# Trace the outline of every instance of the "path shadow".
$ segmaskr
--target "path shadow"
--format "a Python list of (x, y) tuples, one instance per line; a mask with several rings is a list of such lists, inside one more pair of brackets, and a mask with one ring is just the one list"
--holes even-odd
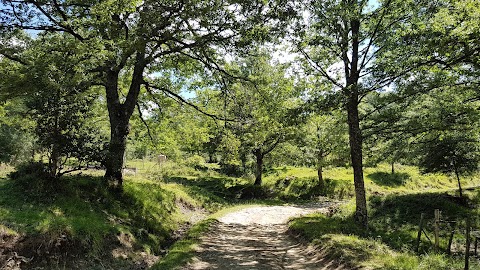
[(267, 226), (255, 225), (245, 225), (216, 223), (207, 234), (202, 237), (202, 243), (197, 249), (195, 255), (195, 259), (183, 269), (229, 269), (233, 270), (254, 269), (260, 270), (283, 269), (343, 269), (340, 267), (336, 266), (334, 261), (330, 261), (323, 256), (318, 256), (314, 248), (310, 248), (300, 243), (291, 236), (287, 234), (287, 227), (284, 225), (271, 225)]

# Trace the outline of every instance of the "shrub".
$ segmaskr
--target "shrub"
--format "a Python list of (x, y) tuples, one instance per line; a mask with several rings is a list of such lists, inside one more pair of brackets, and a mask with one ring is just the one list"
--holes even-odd
[(13, 180), (20, 180), (26, 177), (35, 177), (45, 179), (43, 178), (48, 178), (49, 174), (48, 173), (48, 169), (47, 165), (41, 162), (26, 162), (28, 163), (23, 163), (17, 166), (15, 171), (9, 174), (8, 176)]
[(16, 167), (16, 170), (8, 175), (10, 179), (14, 180), (16, 185), (21, 191), (26, 193), (32, 197), (42, 197), (50, 194), (58, 188), (58, 182), (53, 179), (48, 172), (48, 166), (41, 162), (29, 162), (27, 163), (23, 163)]
[(205, 165), (206, 161), (205, 160), (202, 156), (196, 155), (192, 155), (194, 156), (191, 156), (186, 159), (185, 158), (184, 164), (190, 167), (202, 166)]
[(240, 177), (243, 175), (243, 171), (242, 167), (238, 164), (230, 163), (223, 163), (221, 164), (220, 165), (220, 172), (228, 176), (233, 177)]
[(196, 170), (203, 171), (207, 171), (208, 169), (205, 158), (202, 158), (204, 157), (197, 155), (193, 155), (195, 156), (188, 157), (184, 162), (185, 165), (189, 167), (193, 168)]
[(269, 196), (268, 195), (264, 188), (260, 186), (250, 185), (246, 185), (242, 190), (240, 197), (240, 199), (257, 199), (266, 198)]

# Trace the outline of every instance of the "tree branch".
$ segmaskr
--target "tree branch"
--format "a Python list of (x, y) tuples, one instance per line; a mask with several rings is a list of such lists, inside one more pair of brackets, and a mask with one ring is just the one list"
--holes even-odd
[(23, 65), (28, 65), (28, 63), (27, 62), (23, 60), (18, 57), (11, 55), (5, 54), (7, 53), (0, 52), (0, 56), (2, 56), (12, 61), (19, 63)]
[(136, 105), (139, 115), (139, 117), (142, 122), (147, 129), (147, 132), (152, 142), (155, 142), (150, 130), (150, 129), (147, 123), (143, 117), (143, 115), (139, 104), (137, 101)]
[(307, 60), (307, 61), (311, 63), (314, 68), (319, 72), (320, 72), (323, 77), (324, 77), (329, 81), (338, 87), (342, 89), (344, 88), (344, 86), (340, 84), (330, 76), (327, 73), (323, 68), (308, 55), (309, 54), (302, 49), (300, 48), (298, 49)]
[(216, 115), (212, 114), (206, 112), (196, 105), (186, 100), (182, 97), (166, 88), (153, 85), (146, 81), (143, 82), (144, 86), (145, 85), (147, 92), (153, 96), (154, 96), (152, 90), (151, 92), (151, 88), (161, 91), (166, 94), (180, 103), (185, 104), (193, 108), (197, 111), (205, 115), (210, 117), (215, 120), (220, 120), (233, 122), (235, 120), (229, 119), (225, 119)]

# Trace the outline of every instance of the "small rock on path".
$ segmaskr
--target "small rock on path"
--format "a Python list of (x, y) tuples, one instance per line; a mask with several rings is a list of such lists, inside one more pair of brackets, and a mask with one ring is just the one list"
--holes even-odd
[(243, 209), (226, 215), (219, 219), (201, 239), (201, 244), (197, 247), (195, 256), (192, 262), (183, 268), (184, 270), (220, 269), (238, 270), (249, 269), (267, 270), (274, 269), (343, 269), (333, 265), (331, 261), (326, 260), (315, 251), (312, 247), (308, 247), (298, 241), (287, 233), (288, 228), (286, 223), (290, 218), (317, 212), (327, 213), (334, 203), (328, 202), (306, 204), (305, 205), (261, 206)]

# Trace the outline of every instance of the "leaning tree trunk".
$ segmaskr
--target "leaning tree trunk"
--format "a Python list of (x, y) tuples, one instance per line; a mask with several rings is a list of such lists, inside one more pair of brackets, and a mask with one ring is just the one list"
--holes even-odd
[(258, 149), (254, 151), (254, 154), (256, 158), (256, 167), (255, 180), (254, 185), (256, 186), (260, 186), (262, 182), (262, 178), (263, 162), (263, 158), (264, 156), (261, 150), (259, 149)]
[(457, 167), (454, 161), (454, 171), (457, 179), (459, 191), (459, 194), (461, 198), (463, 197), (462, 188), (460, 179)]

